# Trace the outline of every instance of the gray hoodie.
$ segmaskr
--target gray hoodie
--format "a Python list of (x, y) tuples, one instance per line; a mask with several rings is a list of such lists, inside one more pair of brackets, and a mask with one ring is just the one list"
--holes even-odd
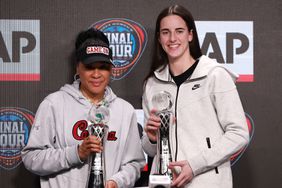
[[(87, 182), (89, 166), (88, 161), (82, 162), (79, 158), (77, 148), (83, 139), (83, 135), (87, 134), (87, 127), (83, 122), (88, 119), (88, 113), (93, 105), (83, 96), (79, 90), (80, 81), (78, 80), (71, 85), (67, 84), (58, 91), (47, 96), (40, 105), (35, 117), (28, 143), (22, 151), (22, 159), (24, 164), (27, 169), (36, 174), (40, 175), (41, 188), (45, 188), (49, 187), (56, 188), (66, 187), (71, 188), (84, 188)], [(140, 141), (137, 124), (136, 115), (133, 106), (124, 100), (117, 97), (108, 86), (104, 97), (109, 103), (110, 118), (108, 123), (109, 129), (109, 133), (104, 146), (105, 158), (106, 180), (113, 180), (118, 183), (118, 187), (133, 187), (135, 182), (140, 176), (140, 171), (145, 164), (145, 160)]]

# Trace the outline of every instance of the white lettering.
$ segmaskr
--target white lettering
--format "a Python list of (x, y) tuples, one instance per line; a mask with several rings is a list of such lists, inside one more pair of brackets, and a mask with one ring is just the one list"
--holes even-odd
[(23, 127), (23, 122), (11, 121), (1, 121), (0, 124), (0, 133), (25, 133), (25, 131)]
[(21, 148), (25, 146), (24, 139), (24, 134), (1, 134), (0, 137), (0, 144), (1, 148)]
[(111, 48), (113, 53), (113, 57), (130, 57), (134, 56), (132, 54), (132, 46), (130, 45), (110, 45)]
[(131, 33), (105, 33), (108, 38), (108, 39), (110, 43), (110, 44), (114, 45), (115, 44), (131, 45), (134, 43), (131, 40)]

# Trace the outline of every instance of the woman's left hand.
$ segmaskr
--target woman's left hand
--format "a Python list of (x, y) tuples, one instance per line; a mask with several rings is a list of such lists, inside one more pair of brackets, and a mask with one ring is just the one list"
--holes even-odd
[[(193, 172), (187, 160), (182, 161), (170, 162), (168, 167), (172, 170), (173, 174), (173, 181), (171, 185), (173, 187), (182, 187), (189, 183), (193, 178), (194, 177)], [(178, 174), (175, 172), (174, 167), (179, 167), (181, 168), (181, 172)]]

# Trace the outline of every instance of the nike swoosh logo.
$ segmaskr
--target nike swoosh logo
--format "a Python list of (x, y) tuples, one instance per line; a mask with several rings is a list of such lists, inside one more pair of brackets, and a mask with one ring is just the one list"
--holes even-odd
[(192, 90), (196, 90), (196, 89), (200, 88), (200, 84), (195, 84), (192, 88)]

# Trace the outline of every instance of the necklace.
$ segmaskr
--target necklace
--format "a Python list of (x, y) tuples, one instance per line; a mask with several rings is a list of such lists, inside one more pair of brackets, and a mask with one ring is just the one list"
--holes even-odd
[(83, 97), (93, 105), (97, 106), (97, 108), (101, 106), (109, 107), (109, 103), (108, 102), (105, 98), (105, 93), (102, 99), (98, 102), (97, 103), (96, 105), (95, 101), (94, 103), (92, 99), (88, 97), (82, 89), (79, 89), (82, 95), (83, 96), (85, 96)]
[(80, 91), (83, 97), (92, 104), (95, 104), (95, 102), (93, 102), (93, 100), (89, 97), (88, 96), (84, 91), (83, 89), (79, 88)]

